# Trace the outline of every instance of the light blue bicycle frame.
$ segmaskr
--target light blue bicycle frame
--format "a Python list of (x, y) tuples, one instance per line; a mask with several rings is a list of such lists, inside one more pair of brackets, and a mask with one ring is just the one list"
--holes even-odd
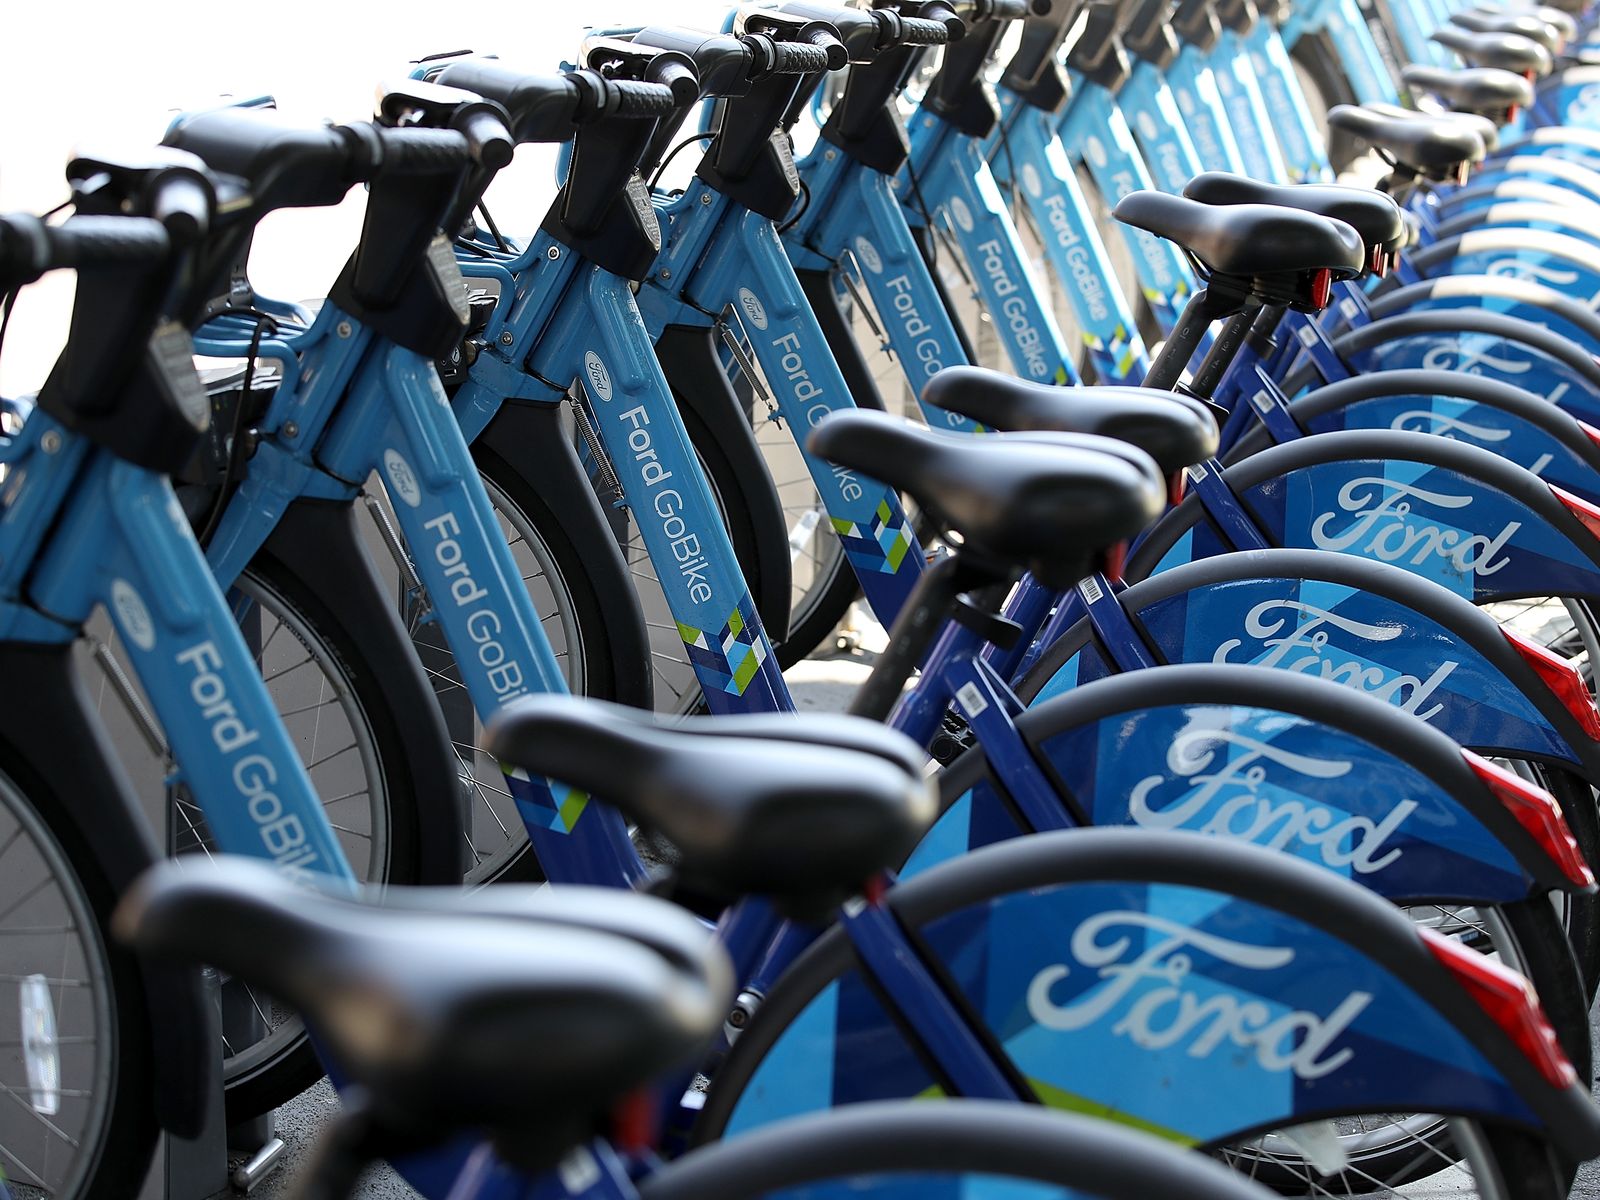
[(168, 784), (184, 783), (204, 815), (214, 842), (222, 851), (264, 859), (289, 874), (354, 878), (326, 815), (275, 708), (231, 608), (213, 577), (166, 477), (115, 458), (36, 409), (0, 450), (8, 491), (0, 540), (0, 639), (60, 645), (73, 641), (97, 604), (109, 613), (178, 764)]
[[(329, 303), (303, 333), (262, 343), (261, 355), (280, 361), (284, 374), (262, 427), (274, 433), (261, 442), (246, 479), (228, 505), (209, 550), (210, 564), (220, 580), (232, 581), (266, 540), (288, 503), (299, 496), (351, 499), (374, 469), (382, 476), (416, 570), (475, 707), (486, 718), (521, 695), (565, 690), (564, 682), (431, 361), (379, 337)], [(550, 879), (625, 883), (644, 874), (620, 817), (606, 806), (588, 806), (586, 795), (519, 775), (507, 778), (520, 814)], [(222, 356), (239, 355), (238, 321), (229, 318), (204, 327), (195, 341), (200, 352)]]
[(1261, 19), (1245, 40), (1252, 72), (1260, 87), (1266, 112), (1291, 182), (1329, 182), (1333, 179), (1327, 163), (1327, 153), (1321, 131), (1317, 128), (1280, 32), (1269, 20)]
[(990, 165), (1002, 190), (1017, 186), (1044, 246), (1048, 263), (1069, 298), (1097, 379), (1107, 382), (1141, 383), (1150, 360), (1137, 327), (1136, 319), (1121, 290), (1106, 249), (1057, 128), (1055, 114), (1028, 104), (1004, 86), (998, 87), (1002, 122), (989, 144)]
[[(966, 264), (967, 272), (1018, 376), (1032, 381), (1059, 384), (1079, 383), (1073, 360), (1049, 304), (1028, 263), (1011, 216), (988, 165), (984, 140), (965, 135), (924, 105), (912, 116), (910, 156), (897, 181), (913, 227), (926, 219), (943, 220)], [(926, 218), (911, 207), (918, 200), (930, 206)]]
[(1243, 173), (1260, 181), (1282, 184), (1290, 182), (1288, 170), (1276, 138), (1257, 70), (1243, 38), (1231, 29), (1224, 28), (1209, 61), (1223, 105), (1228, 129), (1233, 135)]
[[(851, 270), (850, 262), (860, 265), (859, 280), (880, 315), (887, 340), (920, 404), (921, 388), (938, 370), (968, 362), (956, 329), (910, 231), (900, 200), (891, 190), (889, 177), (860, 163), (822, 138), (796, 166), (812, 197), (798, 220), (783, 235), (783, 245), (796, 269), (804, 270)], [(924, 416), (933, 427), (973, 431), (979, 427), (966, 418), (922, 404)]]
[(1358, 103), (1399, 103), (1398, 92), (1355, 0), (1313, 0), (1303, 5), (1298, 4), (1281, 31), (1283, 43), (1291, 49), (1301, 36), (1325, 31), (1335, 46)]
[(895, 491), (811, 454), (804, 443), (809, 430), (830, 413), (856, 405), (771, 220), (726, 197), (696, 177), (682, 195), (661, 205), (666, 242), (638, 299), (646, 329), (654, 340), (670, 325), (711, 326), (730, 314), (738, 325), (770, 387), (778, 415), (790, 430), (873, 613), (885, 624), (892, 622), (922, 570), (923, 553)]
[[(1134, 191), (1156, 187), (1128, 122), (1113, 96), (1104, 88), (1075, 73), (1072, 78), (1073, 94), (1060, 121), (1060, 141), (1083, 158), (1108, 204), (1112, 205)], [(1178, 314), (1195, 288), (1193, 273), (1175, 246), (1142, 230), (1118, 226), (1132, 253), (1145, 299), (1163, 332), (1170, 333), (1175, 326)]]

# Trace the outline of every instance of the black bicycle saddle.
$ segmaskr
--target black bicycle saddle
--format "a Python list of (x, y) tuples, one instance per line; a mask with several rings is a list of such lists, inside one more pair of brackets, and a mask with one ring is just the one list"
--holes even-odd
[(964, 415), (995, 430), (1091, 434), (1127, 442), (1150, 456), (1167, 478), (1217, 452), (1219, 432), (1209, 409), (1199, 400), (1174, 392), (1119, 386), (1066, 388), (1027, 381), (979, 366), (957, 366), (940, 371), (924, 386), (922, 401)]
[(873, 722), (847, 717), (703, 717), (666, 724), (633, 708), (564, 696), (540, 696), (523, 699), (499, 712), (489, 726), (486, 745), (500, 761), (602, 797), (634, 822), (664, 835), (680, 851), (679, 876), (689, 885), (729, 900), (748, 893), (772, 897), (786, 912), (812, 917), (824, 916), (883, 870), (903, 860), (937, 814), (936, 802), (923, 773), (926, 757), (905, 738)]
[[(361, 1089), (376, 1124), (401, 1145), (437, 1142), (467, 1129), (491, 1136), (500, 1152), (529, 1168), (545, 1168), (599, 1128), (619, 1099), (699, 1053), (724, 1020), (734, 983), (727, 957), (693, 916), (661, 900), (609, 889), (493, 888), (494, 915), (470, 911), (483, 900), (455, 888), (419, 889), (391, 908), (375, 890), (365, 899), (303, 887), (255, 860), (223, 858), (162, 863), (146, 873), (120, 902), (112, 925), (117, 935), (152, 960), (217, 967), (287, 1002), (304, 1015), (336, 1069)], [(563, 918), (576, 905), (598, 912), (586, 928)]]
[(1112, 215), (1120, 221), (1172, 241), (1186, 249), (1213, 273), (1241, 278), (1284, 276), (1330, 268), (1338, 278), (1353, 278), (1365, 268), (1367, 253), (1360, 235), (1347, 224), (1298, 209), (1262, 204), (1215, 205), (1148, 189), (1127, 194), (1116, 206)]
[(1458, 177), (1465, 166), (1482, 161), (1486, 151), (1483, 139), (1468, 123), (1453, 117), (1431, 118), (1424, 114), (1380, 110), (1369, 106), (1337, 105), (1328, 112), (1329, 126), (1342, 129), (1388, 153), (1395, 161), (1416, 172), (1434, 178)]
[(1501, 115), (1514, 107), (1525, 107), (1532, 103), (1534, 91), (1532, 83), (1521, 75), (1503, 69), (1490, 67), (1444, 68), (1411, 63), (1402, 69), (1402, 79), (1413, 93), (1432, 94), (1453, 110), (1491, 117)]
[(1182, 195), (1202, 203), (1216, 205), (1263, 204), (1296, 208), (1348, 224), (1359, 234), (1365, 246), (1380, 249), (1387, 254), (1397, 253), (1406, 245), (1407, 232), (1403, 211), (1395, 201), (1384, 193), (1367, 188), (1330, 185), (1273, 185), (1226, 172), (1205, 172), (1193, 178), (1184, 188)]
[[(1553, 4), (1538, 4), (1523, 2), (1515, 2), (1502, 7), (1482, 5), (1466, 11), (1472, 14), (1493, 17), (1506, 12), (1513, 12), (1531, 15), (1555, 29), (1564, 41), (1570, 41), (1578, 36), (1578, 24), (1571, 12)], [(1575, 0), (1576, 4), (1581, 8), (1583, 0)]]
[(1432, 34), (1430, 39), (1451, 49), (1470, 66), (1502, 68), (1519, 74), (1530, 73), (1536, 76), (1548, 74), (1554, 63), (1549, 50), (1537, 41), (1517, 33), (1507, 32), (1490, 32), (1476, 33), (1454, 26), (1445, 26)]
[(1364, 107), (1377, 114), (1424, 123), (1430, 123), (1463, 128), (1477, 134), (1484, 146), (1486, 154), (1492, 154), (1499, 146), (1499, 126), (1496, 121), (1485, 115), (1463, 111), (1426, 112), (1383, 102), (1374, 102)]
[(1027, 568), (1050, 586), (1067, 587), (1095, 569), (1107, 550), (1136, 534), (1161, 512), (1167, 490), (1155, 463), (1128, 445), (1118, 455), (1087, 449), (1073, 435), (1036, 433), (975, 436), (934, 431), (884, 413), (864, 410), (832, 413), (814, 428), (806, 443), (814, 454), (878, 479), (910, 495), (942, 531), (957, 531), (967, 560), (1003, 571), (1016, 567)]
[(1563, 31), (1534, 12), (1470, 10), (1451, 14), (1450, 23), (1471, 33), (1510, 34), (1520, 35), (1538, 43), (1553, 55), (1560, 47), (1565, 39)]

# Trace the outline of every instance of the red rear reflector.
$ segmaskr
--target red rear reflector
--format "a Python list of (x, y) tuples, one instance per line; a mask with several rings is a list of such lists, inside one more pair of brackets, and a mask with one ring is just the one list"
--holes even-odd
[(1589, 439), (1593, 443), (1600, 446), (1600, 430), (1582, 421), (1578, 421), (1581, 430)]
[(1425, 928), (1417, 929), (1426, 947), (1534, 1066), (1552, 1087), (1564, 1089), (1577, 1082), (1577, 1075), (1528, 981), (1503, 965)]
[(1547, 485), (1556, 497), (1589, 532), (1600, 539), (1600, 508), (1554, 485)]
[(1111, 547), (1105, 552), (1102, 573), (1108, 577), (1112, 582), (1121, 583), (1127, 555), (1128, 545), (1127, 541), (1120, 541)]
[(1515, 102), (1508, 106), (1506, 117), (1506, 123), (1516, 120), (1521, 106)]
[(880, 906), (886, 893), (888, 882), (885, 874), (879, 873), (868, 880), (863, 889), (863, 896), (869, 905), (875, 908)]
[(1567, 824), (1557, 801), (1546, 791), (1470, 751), (1463, 750), (1462, 754), (1467, 764), (1502, 805), (1534, 838), (1570, 881), (1579, 887), (1588, 888), (1594, 885), (1595, 877)]
[(1600, 713), (1580, 672), (1565, 659), (1543, 646), (1508, 629), (1501, 630), (1512, 646), (1533, 669), (1574, 717), (1590, 738), (1600, 741)]
[(1386, 252), (1382, 246), (1373, 246), (1371, 257), (1371, 271), (1374, 276), (1382, 278), (1388, 273), (1389, 266)]
[(1169, 505), (1176, 506), (1183, 500), (1186, 490), (1187, 475), (1184, 470), (1174, 471), (1169, 480)]
[(653, 1147), (656, 1143), (658, 1108), (655, 1092), (653, 1088), (641, 1088), (620, 1100), (612, 1109), (612, 1139), (625, 1154), (641, 1154)]
[(1319, 310), (1327, 307), (1331, 299), (1332, 271), (1328, 268), (1316, 269), (1312, 276), (1310, 291), (1310, 300), (1312, 307)]

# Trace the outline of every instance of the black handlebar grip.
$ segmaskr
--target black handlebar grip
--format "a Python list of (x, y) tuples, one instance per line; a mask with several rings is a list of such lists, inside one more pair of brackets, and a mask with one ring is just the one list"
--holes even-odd
[(827, 70), (831, 71), (843, 68), (849, 62), (850, 50), (842, 40), (838, 31), (832, 28), (822, 28), (802, 33), (799, 41), (824, 48), (829, 56)]
[[(611, 102), (607, 107), (615, 115), (620, 117), (655, 118), (669, 114), (680, 104), (674, 86), (663, 83), (652, 83), (624, 80), (608, 80), (607, 84), (610, 92)], [(698, 98), (698, 83), (694, 83), (694, 98)]]
[(945, 22), (920, 18), (901, 18), (900, 43), (906, 45), (938, 45), (945, 44), (952, 40), (950, 29)]
[(31, 283), (48, 271), (82, 266), (89, 267), (126, 263), (159, 262), (168, 254), (171, 242), (165, 226), (154, 218), (119, 216), (76, 216), (59, 226), (49, 226), (31, 214), (13, 214), (0, 217), (0, 294)]
[(944, 24), (948, 32), (948, 40), (952, 42), (961, 40), (967, 32), (967, 24), (957, 13), (954, 5), (946, 0), (927, 0), (918, 7), (917, 15), (919, 19), (937, 21)]
[(61, 226), (43, 228), (49, 251), (48, 261), (44, 269), (105, 266), (119, 263), (149, 263), (161, 261), (168, 253), (173, 241), (165, 224), (154, 218), (116, 216), (80, 216), (71, 218)]
[(991, 20), (1006, 21), (1024, 19), (1030, 16), (1046, 17), (1052, 10), (1052, 0), (987, 0), (988, 16)]
[(0, 295), (35, 280), (50, 267), (51, 247), (44, 223), (30, 214), (13, 214), (0, 217)]
[[(793, 75), (818, 73), (836, 69), (834, 49), (821, 45), (810, 45), (798, 42), (778, 42), (773, 45), (773, 55), (771, 73)], [(834, 38), (833, 45), (838, 51), (838, 65), (843, 66), (844, 46)]]
[(460, 132), (448, 129), (398, 128), (376, 128), (382, 159), (376, 166), (383, 172), (410, 175), (447, 174), (459, 171), (471, 161), (468, 139)]
[[(652, 62), (648, 71), (650, 78), (645, 82), (663, 85), (670, 89), (674, 107), (691, 104), (700, 98), (701, 90), (699, 76), (683, 55), (662, 55)], [(619, 85), (633, 81), (616, 80)], [(619, 116), (624, 113), (619, 108)]]
[(171, 173), (159, 181), (151, 198), (150, 215), (161, 222), (176, 243), (194, 244), (207, 233), (213, 210), (213, 196), (208, 186), (195, 174)]
[(513, 158), (516, 143), (501, 117), (487, 107), (470, 109), (457, 123), (456, 128), (465, 136), (473, 160), (481, 166), (490, 170), (497, 171), (509, 165)]

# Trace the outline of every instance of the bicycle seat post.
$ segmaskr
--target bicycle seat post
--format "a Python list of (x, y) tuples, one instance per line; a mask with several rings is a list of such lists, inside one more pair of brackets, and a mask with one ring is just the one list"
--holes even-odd
[(847, 711), (853, 715), (886, 722), (899, 699), (906, 682), (919, 667), (963, 593), (980, 584), (993, 582), (993, 574), (972, 569), (959, 552), (934, 561), (920, 578), (889, 632), (889, 645), (874, 665), (870, 675), (858, 690)]
[(1151, 368), (1143, 384), (1145, 388), (1171, 390), (1178, 386), (1184, 371), (1213, 322), (1240, 314), (1249, 294), (1210, 284), (1195, 293), (1182, 312), (1180, 319)]

